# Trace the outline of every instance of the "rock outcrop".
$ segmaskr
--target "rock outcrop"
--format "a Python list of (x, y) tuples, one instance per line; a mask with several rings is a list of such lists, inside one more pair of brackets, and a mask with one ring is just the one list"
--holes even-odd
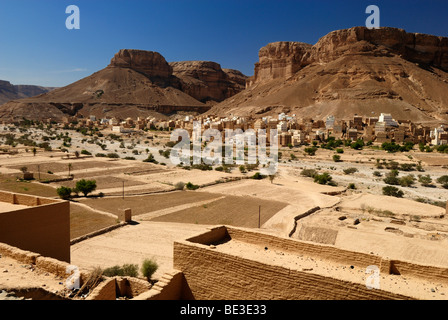
[(253, 83), (263, 82), (279, 78), (286, 78), (290, 77), (305, 66), (311, 63), (310, 56), (312, 46), (308, 44), (297, 42), (274, 42), (276, 43), (271, 43), (259, 50), (259, 62), (255, 64), (254, 76), (248, 80), (247, 85), (250, 87)]
[(397, 119), (418, 122), (444, 122), (448, 120), (448, 38), (407, 32), (401, 29), (390, 28), (368, 29), (362, 26), (349, 29), (334, 31), (321, 38), (314, 46), (298, 42), (276, 42), (259, 49), (259, 62), (255, 63), (254, 76), (247, 80), (246, 90), (213, 107), (208, 113), (224, 116), (228, 114), (260, 117), (285, 112), (302, 117), (311, 117), (322, 119), (329, 115), (349, 119), (355, 114), (366, 116), (378, 116), (381, 112), (393, 114)]
[(314, 63), (328, 63), (348, 54), (369, 54), (373, 53), (377, 56), (383, 56), (400, 55), (403, 59), (419, 64), (423, 67), (434, 67), (448, 72), (448, 38), (416, 33), (408, 33), (404, 30), (395, 28), (370, 29), (363, 27), (356, 27), (352, 28), (334, 31), (321, 38), (314, 46), (298, 42), (279, 42), (271, 43), (259, 50), (259, 61), (255, 65), (254, 76), (248, 79), (248, 87), (254, 84), (281, 78), (286, 79), (305, 67)]
[(218, 63), (207, 61), (185, 61), (181, 62), (173, 62), (169, 64), (173, 69), (173, 74), (181, 80), (181, 90), (198, 100), (205, 103), (211, 101), (220, 102), (242, 91), (245, 87), (245, 81), (247, 77), (238, 71), (229, 69), (222, 69)]
[(151, 78), (170, 78), (173, 71), (171, 67), (162, 55), (156, 52), (150, 51), (139, 50), (129, 49), (122, 49), (112, 58), (109, 66), (112, 67), (129, 68), (142, 73)]

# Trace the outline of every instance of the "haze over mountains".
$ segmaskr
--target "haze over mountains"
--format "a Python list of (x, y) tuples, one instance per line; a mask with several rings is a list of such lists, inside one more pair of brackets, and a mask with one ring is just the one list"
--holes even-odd
[(314, 45), (297, 42), (281, 42), (271, 43), (259, 50), (259, 61), (255, 65), (254, 75), (250, 79), (237, 70), (222, 69), (219, 64), (207, 61), (168, 62), (157, 52), (124, 49), (117, 53), (106, 68), (70, 85), (39, 96), (10, 102), (0, 107), (0, 119), (49, 118), (59, 119), (65, 115), (74, 115), (78, 112), (83, 115), (131, 117), (152, 115), (167, 116), (180, 112), (191, 112), (212, 114), (220, 116), (254, 116), (259, 117), (281, 113), (295, 114), (299, 118), (323, 119), (330, 114), (342, 119), (350, 118), (355, 114), (365, 116), (378, 116), (382, 113), (391, 113), (397, 120), (411, 120), (415, 122), (448, 122), (448, 38), (406, 32), (401, 29), (392, 28), (368, 29), (363, 26), (335, 31), (323, 37)]
[(4, 80), (0, 80), (0, 105), (1, 105), (9, 101), (19, 99), (36, 96), (50, 91), (56, 88), (51, 87), (44, 87), (32, 85), (13, 85), (8, 81)]

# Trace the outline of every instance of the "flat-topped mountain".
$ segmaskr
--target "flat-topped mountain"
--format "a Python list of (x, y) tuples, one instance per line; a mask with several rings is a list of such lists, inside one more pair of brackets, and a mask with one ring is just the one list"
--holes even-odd
[[(205, 102), (210, 100), (218, 102), (239, 92), (244, 89), (245, 76), (241, 75), (241, 79), (237, 78), (237, 72), (229, 72), (229, 76), (221, 68), (219, 64), (210, 62), (197, 62), (191, 63), (180, 72), (178, 67), (184, 63), (175, 64), (175, 68), (171, 66), (160, 53), (149, 51), (124, 49), (116, 53), (107, 67), (87, 77), (67, 86), (37, 97), (12, 101), (0, 107), (0, 119), (41, 119), (52, 118), (56, 120), (61, 119), (65, 116), (79, 113), (85, 116), (94, 115), (98, 117), (113, 116), (125, 118), (129, 117), (167, 115), (182, 111), (202, 113), (210, 108)], [(213, 65), (213, 70), (205, 69), (206, 65)]]
[(411, 120), (417, 122), (439, 122), (448, 120), (448, 38), (407, 32), (394, 28), (368, 29), (363, 26), (332, 32), (322, 38), (314, 45), (297, 42), (278, 42), (269, 44), (259, 51), (259, 62), (255, 64), (254, 75), (247, 80), (246, 90), (213, 107), (208, 113), (220, 115), (249, 115), (262, 116), (287, 112), (302, 117), (310, 117), (322, 119), (331, 114), (339, 118), (350, 118), (355, 114), (366, 116), (377, 116), (381, 113), (391, 113), (396, 119)]

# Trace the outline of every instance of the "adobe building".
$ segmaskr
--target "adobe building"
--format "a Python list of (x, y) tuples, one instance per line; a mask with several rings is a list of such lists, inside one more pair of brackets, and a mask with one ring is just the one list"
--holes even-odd
[(66, 201), (2, 191), (0, 191), (0, 242), (24, 250), (40, 254), (44, 256), (66, 262), (70, 262), (70, 203)]

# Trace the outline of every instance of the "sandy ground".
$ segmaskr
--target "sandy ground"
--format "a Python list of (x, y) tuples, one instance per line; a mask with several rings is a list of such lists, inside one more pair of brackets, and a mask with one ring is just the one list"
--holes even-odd
[[(446, 168), (442, 168), (446, 155), (435, 154), (427, 155), (416, 152), (405, 154), (388, 154), (379, 150), (347, 151), (341, 155), (343, 162), (334, 163), (331, 158), (335, 151), (318, 150), (316, 157), (303, 156), (303, 150), (282, 150), (285, 162), (281, 164), (279, 175), (271, 184), (268, 179), (258, 181), (249, 179), (235, 182), (218, 184), (200, 189), (195, 192), (208, 192), (224, 196), (252, 197), (267, 200), (284, 202), (288, 205), (261, 226), (265, 230), (282, 236), (289, 235), (294, 225), (294, 218), (317, 206), (322, 209), (298, 222), (297, 231), (304, 224), (338, 229), (335, 246), (346, 249), (378, 254), (394, 258), (448, 267), (447, 243), (448, 239), (448, 223), (443, 219), (435, 220), (433, 216), (439, 216), (444, 212), (443, 208), (424, 204), (411, 200), (420, 197), (436, 201), (448, 201), (448, 190), (440, 187), (430, 188), (421, 186), (418, 182), (411, 188), (398, 187), (405, 192), (405, 199), (381, 196), (381, 189), (386, 185), (381, 178), (374, 178), (372, 172), (379, 171), (384, 175), (390, 170), (378, 170), (374, 166), (377, 159), (393, 160), (404, 163), (415, 163), (422, 159), (426, 172), (401, 172), (400, 175), (415, 174), (430, 174), (434, 181), (441, 175), (447, 174)], [(72, 161), (74, 165), (73, 173), (83, 177), (110, 176), (114, 181), (131, 180), (145, 185), (126, 186), (126, 192), (133, 193), (170, 189), (178, 181), (200, 184), (211, 183), (224, 177), (241, 176), (240, 172), (230, 174), (214, 171), (184, 170), (170, 166), (168, 160), (159, 155), (158, 150), (163, 149), (162, 145), (155, 145), (154, 141), (134, 147), (142, 154), (133, 155), (132, 150), (119, 148), (119, 142), (102, 141), (107, 144), (106, 152), (94, 144), (81, 143), (82, 135), (69, 131), (73, 139), (70, 151), (86, 149), (93, 153), (117, 152), (122, 156), (135, 156), (137, 161), (120, 160), (115, 162), (102, 158), (93, 158), (99, 164), (76, 168), (76, 160), (61, 160), (61, 154), (39, 152), (36, 156), (23, 152), (18, 156), (0, 155), (0, 173), (19, 173), (18, 166), (46, 163), (57, 162), (61, 174), (66, 174), (65, 166)], [(160, 265), (155, 278), (172, 269), (173, 241), (177, 239), (182, 240), (207, 230), (209, 226), (195, 224), (154, 222), (145, 220), (188, 209), (195, 205), (207, 205), (207, 199), (203, 203), (179, 204), (139, 216), (136, 223), (84, 241), (72, 246), (72, 264), (87, 269), (99, 266), (105, 268), (126, 263), (140, 264), (146, 258), (154, 258)], [(400, 216), (420, 216), (422, 220), (417, 227), (408, 220), (405, 225), (393, 225), (390, 218), (362, 218), (366, 213), (361, 210), (372, 206), (375, 210), (388, 210)], [(422, 284), (411, 287), (405, 282), (391, 278), (392, 282), (398, 281), (401, 292), (414, 292), (424, 298), (433, 299), (444, 299), (445, 287), (437, 287), (435, 294)], [(330, 173), (339, 185), (335, 187), (318, 185), (310, 178), (301, 177), (300, 173), (303, 168), (311, 168)], [(358, 270), (347, 272), (325, 262), (314, 261), (316, 271), (340, 277), (357, 278), (361, 282), (365, 273)], [(285, 264), (295, 263), (292, 267), (309, 268), (309, 261), (278, 253), (274, 256), (266, 256), (267, 261)], [(217, 249), (237, 253), (246, 253), (257, 249), (245, 244), (231, 243)], [(140, 161), (147, 157), (146, 148), (161, 162), (167, 162), (167, 167), (144, 164)], [(120, 194), (122, 187), (106, 186), (97, 191)], [(359, 171), (351, 175), (345, 175), (341, 170), (355, 166)], [(348, 183), (355, 183), (357, 191), (345, 192)], [(290, 152), (296, 154), (298, 159), (292, 162), (287, 161)], [(354, 227), (353, 219), (361, 217), (361, 223)], [(346, 214), (348, 218), (344, 223), (337, 219)], [(55, 149), (62, 141), (52, 141)], [(389, 279), (384, 279), (384, 286), (388, 285)], [(388, 227), (393, 227), (392, 232), (384, 230)], [(6, 278), (1, 274), (0, 281)]]
[(34, 269), (29, 265), (19, 263), (15, 260), (1, 255), (0, 260), (0, 290), (12, 291), (23, 288), (42, 288), (53, 293), (60, 293), (66, 289), (66, 284), (64, 280), (51, 274)]
[(143, 221), (136, 225), (129, 225), (115, 230), (109, 233), (83, 241), (72, 246), (71, 253), (71, 264), (78, 266), (81, 269), (91, 269), (97, 267), (106, 268), (127, 263), (136, 264), (140, 267), (144, 259), (149, 258), (153, 258), (158, 263), (159, 267), (153, 278), (158, 279), (166, 272), (170, 271), (173, 267), (173, 244), (175, 240), (183, 240), (206, 231), (210, 227), (206, 226), (172, 223), (164, 223)]

